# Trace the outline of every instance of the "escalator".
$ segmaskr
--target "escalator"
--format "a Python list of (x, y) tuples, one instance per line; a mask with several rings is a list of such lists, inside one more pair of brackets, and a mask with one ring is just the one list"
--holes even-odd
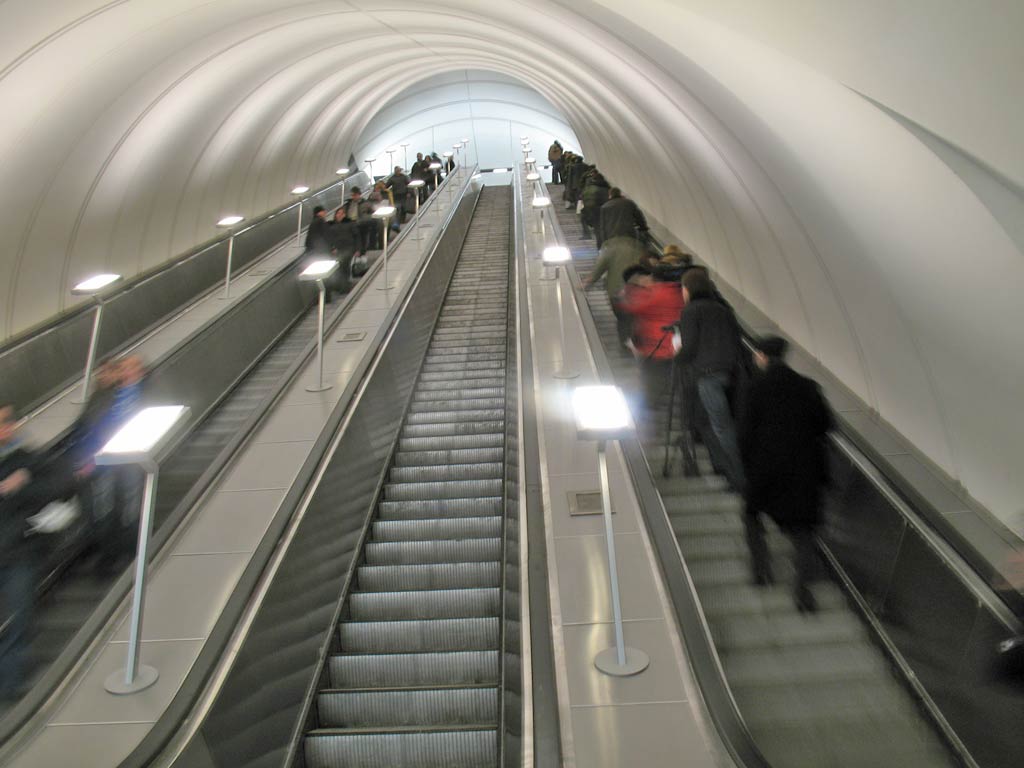
[[(268, 396), (278, 388), (287, 372), (315, 337), (317, 326), (317, 312), (315, 306), (299, 317), (212, 410), (161, 462), (154, 518), (154, 535), (159, 535), (168, 522), (176, 523), (179, 518), (172, 513), (231, 442)], [(63, 562), (48, 576), (35, 609), (33, 633), (25, 658), (27, 683), (26, 690), (30, 689), (50, 667), (108, 595), (122, 571), (99, 571), (88, 553), (82, 556), (77, 548), (72, 548)], [(0, 704), (0, 718), (6, 711)]]
[[(960, 765), (837, 582), (824, 578), (812, 587), (820, 610), (810, 617), (799, 614), (794, 603), (788, 541), (771, 525), (768, 538), (776, 581), (771, 587), (753, 587), (744, 534), (742, 502), (712, 470), (705, 448), (697, 448), (701, 477), (684, 477), (678, 472), (667, 479), (655, 472), (659, 492), (703, 609), (732, 695), (756, 745), (773, 768), (927, 768)], [(618, 343), (615, 320), (603, 286), (587, 292), (587, 301), (617, 383), (628, 391), (640, 392), (638, 367), (632, 355)], [(666, 439), (668, 395), (638, 425), (643, 448), (650, 465), (660, 467)], [(556, 211), (581, 280), (589, 274), (598, 255), (592, 241), (580, 243), (581, 230), (574, 212)]]
[(490, 186), (483, 191), (439, 315), (394, 448), (387, 477), (344, 604), (304, 740), (305, 765), (309, 768), (392, 766), (439, 768), (498, 765), (501, 700), (502, 578), (505, 482), (506, 366), (509, 353), (508, 300), (510, 189)]

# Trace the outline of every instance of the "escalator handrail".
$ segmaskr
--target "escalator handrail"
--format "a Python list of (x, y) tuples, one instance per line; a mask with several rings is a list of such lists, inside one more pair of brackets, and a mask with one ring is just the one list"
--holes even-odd
[[(395, 302), (377, 333), (377, 353), (362, 357), (303, 465), (298, 472), (256, 551), (234, 587), (232, 594), (203, 645), (199, 655), (168, 707), (140, 743), (120, 764), (118, 768), (143, 768), (152, 764), (169, 746), (202, 697), (212, 700), (216, 692), (207, 691), (207, 684), (226, 657), (225, 651), (243, 619), (253, 610), (259, 589), (278, 549), (301, 507), (313, 492), (320, 468), (339, 439), (338, 430), (353, 407), (364, 381), (380, 353), (380, 342), (393, 328), (414, 286), (414, 281), (405, 286), (402, 300)], [(284, 378), (293, 379), (316, 351), (315, 338), (306, 347)], [(382, 268), (382, 260), (378, 259), (359, 283), (366, 291), (372, 277)], [(453, 205), (445, 221), (438, 228), (432, 252), (440, 241), (448, 224), (459, 206)], [(456, 201), (470, 188), (474, 170), (467, 168)], [(407, 224), (393, 242), (396, 248), (413, 228)], [(454, 174), (446, 178), (427, 202), (433, 201), (445, 185), (456, 180)], [(421, 203), (419, 217), (426, 215), (430, 207)], [(198, 728), (202, 721), (202, 716), (193, 719), (193, 728)], [(341, 320), (340, 314), (332, 326)]]
[[(23, 727), (29, 722), (77, 665), (118, 610), (123, 606), (132, 586), (132, 573), (126, 570), (111, 587), (107, 594), (57, 658), (33, 687), (0, 722), (0, 745), (6, 744)], [(209, 491), (217, 477), (225, 470), (236, 452), (260, 425), (315, 351), (315, 339), (307, 344), (276, 384), (273, 390), (267, 394), (173, 510), (159, 530), (154, 533), (150, 548), (150, 569), (163, 558), (166, 545), (176, 534), (180, 524)], [(340, 323), (356, 300), (365, 292), (372, 278), (384, 267), (378, 258), (345, 297), (337, 309), (325, 323), (325, 335)], [(423, 204), (418, 215), (411, 218), (390, 247), (397, 248), (415, 223), (431, 209)], [(201, 423), (201, 419), (193, 419), (182, 437), (177, 438), (176, 446)], [(280, 269), (276, 279), (282, 279), (295, 264), (291, 261)], [(221, 401), (244, 377), (243, 373), (222, 396)], [(254, 290), (237, 302), (256, 296)], [(277, 340), (289, 329), (283, 329)], [(166, 455), (175, 447), (169, 446)], [(217, 318), (228, 317), (227, 312)], [(238, 311), (234, 305), (229, 311)], [(247, 370), (257, 363), (257, 359)]]

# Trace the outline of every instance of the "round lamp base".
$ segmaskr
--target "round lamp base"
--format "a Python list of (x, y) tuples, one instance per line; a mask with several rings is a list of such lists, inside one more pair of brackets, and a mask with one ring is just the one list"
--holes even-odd
[(129, 684), (125, 682), (124, 670), (117, 671), (108, 676), (104, 683), (105, 689), (110, 693), (116, 695), (130, 695), (151, 687), (158, 679), (159, 675), (158, 670), (153, 667), (144, 664), (140, 664), (133, 682)]
[(567, 380), (576, 378), (580, 375), (578, 371), (568, 370), (562, 369), (558, 369), (552, 373), (554, 378), (559, 379)]
[(624, 647), (625, 663), (621, 666), (618, 662), (617, 649), (613, 647), (599, 652), (594, 659), (595, 667), (600, 671), (611, 676), (630, 676), (638, 674), (646, 669), (650, 662), (649, 656), (644, 652), (630, 647)]

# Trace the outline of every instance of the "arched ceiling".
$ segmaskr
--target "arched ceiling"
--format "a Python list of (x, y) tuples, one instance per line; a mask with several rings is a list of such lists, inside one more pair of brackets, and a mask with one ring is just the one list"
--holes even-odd
[[(763, 4), (726, 0), (509, 0), (501, 3), (476, 0), (107, 0), (7, 0), (0, 4), (0, 179), (0, 337), (9, 337), (68, 307), (70, 280), (100, 267), (134, 275), (214, 235), (213, 222), (229, 210), (253, 215), (284, 202), (291, 185), (323, 185), (361, 144), (381, 106), (415, 83), (455, 71), (486, 70), (526, 82), (560, 111), (590, 158), (652, 214), (940, 465), (1007, 521), (1020, 511), (1024, 477), (1015, 469), (1024, 450), (1024, 412), (1018, 405), (1024, 362), (1016, 336), (1024, 315), (1017, 292), (1024, 283), (1024, 258), (999, 220), (1024, 211), (1020, 81), (1023, 48), (1006, 31), (1024, 29), (1024, 5), (1007, 0), (982, 4), (904, 0), (800, 0)], [(994, 180), (996, 201), (985, 198), (906, 125), (914, 122), (961, 152), (979, 175)]]

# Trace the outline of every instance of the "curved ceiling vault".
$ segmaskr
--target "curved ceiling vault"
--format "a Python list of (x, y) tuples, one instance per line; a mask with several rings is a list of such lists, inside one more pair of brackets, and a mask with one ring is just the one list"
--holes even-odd
[[(529, 84), (562, 115), (587, 155), (653, 215), (935, 461), (1007, 522), (1017, 520), (1024, 488), (1018, 457), (1024, 454), (1024, 409), (1018, 407), (1024, 360), (1015, 337), (1024, 315), (1016, 290), (1024, 283), (1022, 249), (999, 223), (1024, 211), (1024, 167), (1017, 144), (1024, 119), (1016, 84), (1024, 55), (1007, 31), (1024, 27), (1024, 6), (1009, 0), (992, 0), (980, 16), (977, 5), (919, 0), (795, 0), (763, 12), (740, 0), (507, 0), (389, 0), (372, 4), (358, 0), (50, 0), (8, 0), (0, 5), (0, 179), (0, 338), (7, 338), (68, 307), (70, 280), (100, 267), (134, 275), (214, 235), (213, 222), (228, 210), (253, 215), (283, 203), (291, 185), (325, 185), (352, 152), (376, 152), (395, 140), (383, 127), (400, 123), (380, 107), (413, 85), (471, 69)], [(958, 150), (999, 199), (984, 199), (911, 129), (911, 122)], [(429, 128), (408, 121), (398, 133)]]

